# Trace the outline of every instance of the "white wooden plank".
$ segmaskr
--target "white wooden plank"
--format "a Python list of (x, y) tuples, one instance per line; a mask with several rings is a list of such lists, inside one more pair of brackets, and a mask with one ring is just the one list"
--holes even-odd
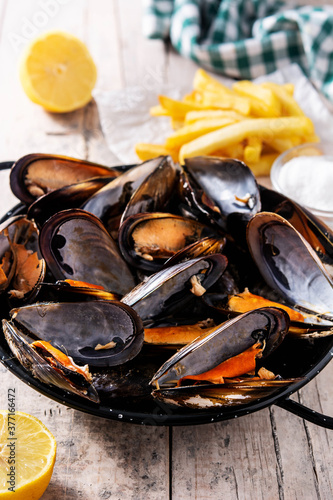
[(148, 90), (157, 88), (165, 82), (165, 71), (166, 55), (163, 42), (159, 40), (148, 40), (143, 37), (141, 24), (143, 8), (142, 2), (135, 0), (117, 0), (118, 17), (120, 30), (121, 50), (125, 86), (140, 86)]
[(178, 500), (192, 499), (199, 500), (242, 500), (279, 499), (279, 490), (277, 476), (277, 462), (272, 435), (269, 411), (264, 410), (255, 414), (219, 423), (195, 427), (173, 428), (172, 490), (174, 498)]
[(9, 388), (15, 388), (16, 402), (16, 411), (23, 411), (39, 418), (54, 435), (57, 441), (57, 457), (53, 475), (49, 486), (41, 499), (46, 500), (53, 500), (57, 498), (64, 500), (76, 500), (80, 498), (87, 500), (93, 500), (97, 498), (117, 500), (147, 500), (159, 500), (166, 497), (168, 489), (168, 437), (164, 428), (155, 428), (129, 424), (97, 418), (68, 408), (41, 395), (9, 373), (4, 367), (0, 365), (1, 388), (0, 393), (0, 408), (7, 408), (7, 392)]
[[(333, 498), (333, 431), (318, 427), (314, 424), (304, 421), (304, 425), (314, 470), (318, 481), (318, 491), (321, 498)], [(319, 375), (304, 388), (300, 392), (300, 402), (305, 405), (314, 410), (329, 416), (333, 416), (332, 392), (333, 382), (333, 365), (331, 362)]]

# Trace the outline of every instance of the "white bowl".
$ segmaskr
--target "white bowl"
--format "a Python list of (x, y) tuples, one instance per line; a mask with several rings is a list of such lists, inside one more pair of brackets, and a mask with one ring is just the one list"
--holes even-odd
[[(270, 175), (272, 184), (274, 189), (304, 206), (326, 223), (333, 230), (333, 209), (327, 209), (319, 208), (317, 204), (322, 204), (325, 197), (331, 197), (333, 207), (333, 144), (323, 143), (313, 143), (297, 146), (284, 152), (276, 159), (272, 167)], [(313, 157), (313, 162), (311, 162), (311, 175), (304, 170), (301, 175), (301, 179), (295, 178), (295, 170), (291, 171), (292, 165), (287, 162), (297, 157)], [(321, 163), (315, 161), (318, 156), (332, 163), (332, 174), (331, 181), (321, 175)], [(311, 183), (307, 186), (308, 190), (306, 199), (304, 199), (304, 194), (300, 193), (300, 186), (303, 181)], [(320, 199), (318, 195), (321, 191), (323, 195)], [(288, 170), (290, 173), (290, 178), (287, 184), (288, 177)], [(293, 168), (297, 168), (295, 164)], [(313, 192), (313, 197), (310, 196)]]

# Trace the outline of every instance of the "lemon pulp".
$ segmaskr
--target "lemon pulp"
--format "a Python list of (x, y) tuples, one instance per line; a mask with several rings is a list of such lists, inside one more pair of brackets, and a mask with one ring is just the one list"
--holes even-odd
[(17, 412), (10, 414), (6, 411), (0, 411), (0, 496), (1, 500), (38, 500), (46, 489), (51, 478), (56, 456), (56, 442), (54, 437), (46, 427), (37, 418), (21, 412)]
[(24, 91), (32, 101), (42, 106), (48, 111), (57, 112), (70, 112), (83, 106), (91, 100), (91, 93), (96, 82), (97, 73), (95, 64), (86, 46), (82, 41), (70, 34), (59, 31), (52, 31), (35, 38), (25, 51), (20, 64), (20, 78)]

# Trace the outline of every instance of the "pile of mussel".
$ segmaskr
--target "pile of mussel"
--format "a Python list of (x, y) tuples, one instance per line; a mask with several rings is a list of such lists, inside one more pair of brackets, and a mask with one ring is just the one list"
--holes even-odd
[(190, 158), (183, 166), (175, 165), (170, 157), (159, 157), (135, 166), (110, 168), (84, 161), (54, 155), (32, 154), (19, 159), (12, 168), (10, 178), (12, 191), (21, 201), (20, 213), (5, 220), (0, 227), (0, 299), (4, 335), (12, 352), (23, 366), (41, 381), (98, 403), (105, 397), (152, 397), (167, 404), (198, 408), (240, 405), (263, 398), (294, 383), (297, 377), (285, 379), (265, 366), (272, 352), (276, 350), (288, 335), (300, 341), (331, 335), (333, 331), (333, 237), (327, 227), (299, 205), (277, 193), (259, 186), (249, 168), (239, 160), (209, 157)]

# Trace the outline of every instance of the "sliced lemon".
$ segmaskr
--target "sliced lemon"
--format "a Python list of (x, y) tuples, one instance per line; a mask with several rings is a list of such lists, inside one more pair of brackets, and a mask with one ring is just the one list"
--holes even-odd
[(1, 500), (38, 500), (46, 489), (50, 481), (52, 475), (56, 454), (56, 441), (54, 437), (46, 427), (37, 418), (21, 412), (17, 412), (10, 414), (6, 411), (0, 411), (0, 496)]
[(59, 31), (52, 31), (35, 38), (24, 52), (20, 66), (20, 79), (24, 90), (28, 97), (34, 102), (53, 112), (69, 112), (86, 105), (91, 99), (91, 93), (96, 82), (97, 73), (95, 64), (85, 44), (73, 35)]

